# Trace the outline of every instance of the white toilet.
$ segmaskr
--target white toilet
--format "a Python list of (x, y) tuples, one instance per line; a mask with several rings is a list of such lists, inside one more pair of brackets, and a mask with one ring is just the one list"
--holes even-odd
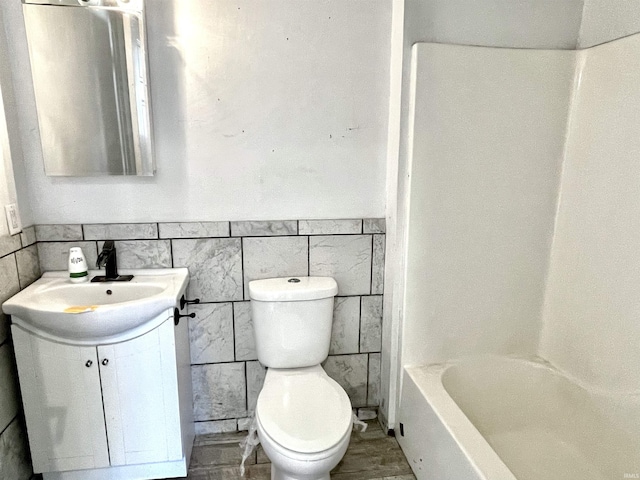
[(258, 435), (265, 452), (272, 462), (271, 480), (329, 480), (331, 471), (343, 457), (349, 443), (352, 426), (352, 412), (350, 400), (341, 386), (327, 375), (320, 364), (328, 356), (333, 313), (333, 298), (337, 292), (337, 283), (331, 277), (300, 277), (296, 278), (278, 278), (253, 281), (249, 284), (256, 347), (259, 361), (268, 368), (264, 384), (257, 401), (256, 418)]

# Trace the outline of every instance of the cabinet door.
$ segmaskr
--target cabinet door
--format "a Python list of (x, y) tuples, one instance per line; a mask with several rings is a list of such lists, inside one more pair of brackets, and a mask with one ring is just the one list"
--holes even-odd
[(42, 339), (13, 325), (12, 332), (32, 457), (35, 473), (107, 467), (109, 460), (103, 412), (97, 354), (95, 347), (82, 347), (65, 345)]
[(181, 439), (173, 322), (168, 320), (154, 330), (138, 338), (122, 343), (98, 347), (98, 353), (103, 390), (103, 399), (111, 462), (112, 466), (176, 460), (183, 456)]

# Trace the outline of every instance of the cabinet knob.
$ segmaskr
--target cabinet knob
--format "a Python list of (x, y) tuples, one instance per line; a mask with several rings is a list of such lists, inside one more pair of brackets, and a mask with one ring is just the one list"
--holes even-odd
[(108, 365), (109, 361), (106, 357), (105, 359), (103, 359), (101, 363), (102, 363), (103, 367), (104, 366)]
[(92, 360), (87, 360), (87, 362), (85, 364), (86, 367), (89, 368), (91, 367), (93, 363)]

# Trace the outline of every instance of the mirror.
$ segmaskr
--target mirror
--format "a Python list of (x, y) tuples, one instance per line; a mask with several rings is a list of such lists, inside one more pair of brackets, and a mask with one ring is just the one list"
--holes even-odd
[(143, 0), (23, 0), (23, 7), (46, 174), (52, 176), (153, 175), (155, 170), (147, 72), (146, 42)]

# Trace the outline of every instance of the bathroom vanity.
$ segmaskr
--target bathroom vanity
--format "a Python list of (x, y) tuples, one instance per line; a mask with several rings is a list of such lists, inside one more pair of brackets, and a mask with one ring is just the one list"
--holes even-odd
[[(151, 280), (135, 274), (131, 284), (84, 284), (70, 286), (63, 277), (48, 274), (3, 305), (5, 312), (12, 313), (12, 332), (34, 471), (43, 474), (44, 480), (76, 480), (161, 478), (186, 476), (194, 437), (188, 330), (188, 322), (179, 318), (179, 305), (188, 281), (186, 269), (164, 269)], [(128, 325), (121, 309), (145, 301), (162, 311), (149, 317), (130, 318)], [(69, 310), (64, 301), (73, 291), (77, 298), (88, 297), (87, 308), (95, 310), (65, 315), (52, 310)], [(46, 314), (37, 314), (36, 296), (45, 298), (57, 322), (46, 323)], [(17, 312), (19, 303), (32, 305), (33, 317), (27, 312)], [(110, 324), (109, 309), (119, 329), (106, 331)], [(74, 329), (65, 330), (61, 323), (80, 322)], [(127, 292), (144, 292), (138, 299), (127, 297)], [(108, 299), (101, 305), (98, 297), (101, 293)], [(108, 325), (97, 334), (97, 324)], [(161, 288), (164, 277), (166, 288)]]

